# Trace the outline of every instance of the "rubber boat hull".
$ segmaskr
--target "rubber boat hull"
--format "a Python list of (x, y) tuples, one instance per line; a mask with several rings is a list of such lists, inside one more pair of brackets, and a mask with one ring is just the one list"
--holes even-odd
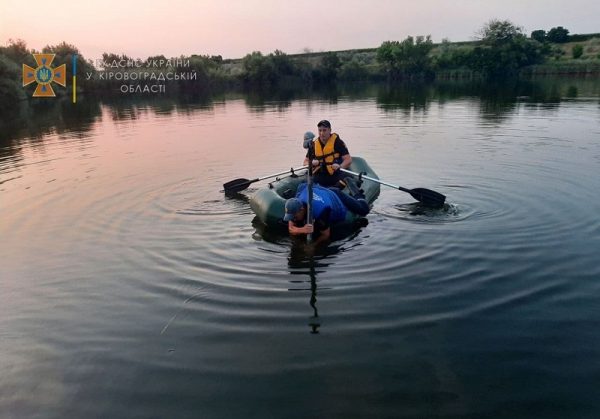
[[(288, 226), (283, 221), (283, 217), (285, 209), (285, 203), (288, 198), (294, 197), (299, 184), (306, 181), (306, 174), (290, 176), (270, 182), (265, 188), (260, 189), (254, 194), (250, 200), (250, 204), (251, 208), (261, 222), (269, 227), (277, 227)], [(371, 206), (380, 192), (380, 184), (369, 180), (363, 180), (359, 187), (364, 190), (365, 198)], [(353, 157), (349, 170), (358, 173), (363, 173), (374, 178), (379, 179), (377, 175), (363, 158), (357, 157)], [(345, 220), (335, 225), (344, 227), (353, 226), (360, 217), (352, 212), (348, 211)], [(357, 178), (351, 175), (347, 175), (357, 182)], [(344, 193), (348, 193), (348, 188), (344, 188)]]

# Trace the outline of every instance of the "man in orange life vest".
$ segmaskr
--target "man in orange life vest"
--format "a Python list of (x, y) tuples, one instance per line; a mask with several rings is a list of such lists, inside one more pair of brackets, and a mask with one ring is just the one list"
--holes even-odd
[[(322, 120), (317, 124), (319, 135), (318, 139), (313, 141), (314, 151), (315, 156), (312, 162), (314, 178), (314, 182), (326, 187), (333, 186), (337, 186), (343, 188), (345, 185), (343, 181), (343, 173), (339, 171), (340, 168), (347, 169), (352, 164), (352, 159), (345, 144), (337, 134), (331, 132), (331, 126), (330, 122), (326, 120)], [(308, 165), (309, 154), (307, 152), (304, 164)]]

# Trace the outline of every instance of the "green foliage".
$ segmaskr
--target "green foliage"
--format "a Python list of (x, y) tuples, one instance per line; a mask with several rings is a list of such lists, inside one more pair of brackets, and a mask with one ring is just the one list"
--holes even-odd
[[(126, 62), (134, 60), (132, 58), (124, 54), (106, 53), (106, 52), (102, 54), (102, 62), (101, 67), (105, 69), (109, 69), (114, 66), (118, 66), (120, 62), (124, 61)], [(160, 55), (156, 57), (161, 57)]]
[(438, 49), (438, 54), (433, 57), (433, 64), (435, 69), (437, 70), (456, 69), (468, 67), (472, 49), (467, 47), (454, 45), (447, 40), (443, 40)]
[(397, 41), (384, 41), (377, 50), (377, 61), (381, 64), (388, 75), (392, 79), (398, 79), (422, 77), (428, 76), (432, 70), (432, 62), (429, 54), (433, 47), (430, 35), (426, 37), (420, 36), (414, 38), (410, 36), (401, 42)]
[(551, 57), (555, 60), (559, 60), (562, 58), (561, 57), (565, 55), (565, 53), (562, 48), (555, 46), (552, 48), (551, 49), (549, 55)]
[(555, 43), (563, 43), (568, 41), (569, 39), (569, 31), (561, 26), (560, 26), (552, 28), (548, 32), (546, 38), (549, 41)]
[(543, 42), (546, 41), (546, 31), (544, 30), (536, 30), (531, 32), (531, 39), (533, 39), (539, 42)]
[(493, 19), (483, 26), (483, 27), (479, 32), (479, 39), (485, 44), (491, 46), (503, 46), (521, 38), (525, 38), (522, 28), (507, 20), (499, 20)]
[(580, 58), (583, 54), (583, 47), (581, 44), (577, 44), (573, 46), (572, 51), (572, 56), (575, 60), (576, 59)]
[(481, 44), (474, 49), (469, 60), (472, 68), (480, 72), (488, 79), (515, 76), (522, 67), (538, 63), (543, 60), (543, 46), (537, 41), (526, 38), (521, 28), (508, 21), (492, 20), (481, 29)]
[(596, 38), (600, 37), (600, 33), (593, 33), (589, 34), (577, 34), (569, 35), (568, 37), (568, 41), (571, 42), (582, 42), (590, 40), (594, 38)]
[(32, 66), (36, 65), (32, 55), (33, 51), (29, 51), (26, 44), (24, 40), (18, 39), (17, 40), (9, 39), (7, 47), (0, 47), (0, 54), (4, 55), (9, 59), (16, 63), (25, 64)]
[(210, 60), (217, 64), (221, 64), (223, 63), (223, 59), (221, 55), (213, 55), (209, 57)]
[[(290, 56), (279, 50), (267, 55), (256, 51), (240, 59), (223, 59), (220, 55), (212, 56), (204, 55), (180, 56), (183, 61), (189, 60), (190, 66), (180, 71), (196, 73), (196, 79), (167, 80), (168, 91), (180, 96), (202, 94), (215, 88), (247, 86), (245, 87), (306, 87), (332, 84), (338, 81), (397, 80), (418, 80), (434, 78), (436, 71), (440, 77), (468, 77), (503, 78), (520, 74), (524, 68), (554, 58), (549, 67), (556, 67), (566, 62), (579, 67), (586, 62), (560, 59), (567, 51), (576, 59), (585, 56), (591, 58), (597, 56), (598, 48), (587, 42), (593, 34), (568, 36), (568, 30), (559, 26), (547, 32), (541, 29), (533, 31), (528, 39), (520, 27), (507, 20), (491, 20), (479, 32), (479, 42), (450, 42), (445, 40), (435, 47), (429, 36), (408, 37), (402, 41), (385, 41), (379, 48), (322, 53), (309, 53)], [(0, 47), (0, 108), (16, 100), (29, 97), (20, 84), (22, 63), (35, 66), (32, 52), (23, 40), (10, 40), (6, 46)], [(42, 51), (57, 54), (53, 66), (66, 63), (69, 78), (73, 54), (78, 54), (78, 85), (81, 89), (102, 92), (117, 93), (123, 80), (99, 78), (92, 62), (86, 61), (75, 46), (63, 42), (57, 45), (44, 47)], [(132, 67), (130, 63), (144, 62), (125, 55), (104, 52), (100, 66), (106, 71), (120, 72), (139, 71), (139, 67)], [(587, 44), (577, 45), (570, 51), (566, 47), (556, 46), (556, 42), (574, 41), (576, 37)], [(163, 55), (149, 56), (146, 61), (166, 62), (170, 60)], [(142, 80), (131, 79), (126, 83), (141, 84)], [(162, 72), (162, 68), (149, 68), (150, 72)], [(92, 77), (85, 77), (86, 73), (91, 73)]]
[(301, 72), (297, 64), (291, 60), (291, 58), (280, 50), (277, 50), (267, 56), (263, 56), (261, 52), (256, 51), (245, 56), (242, 60), (243, 71), (242, 76), (243, 80), (246, 85), (272, 86), (278, 86), (282, 81), (294, 76), (299, 76)]
[[(92, 64), (86, 61), (77, 48), (73, 45), (63, 42), (54, 46), (45, 46), (42, 50), (43, 53), (51, 53), (56, 54), (52, 65), (55, 67), (62, 64), (67, 64), (67, 78), (72, 77), (72, 61), (73, 55), (77, 55), (77, 73), (80, 75), (85, 75), (86, 73), (90, 73), (94, 74), (96, 71)], [(78, 84), (81, 86), (91, 83), (84, 77), (78, 77)]]
[(268, 56), (272, 64), (272, 67), (278, 77), (294, 75), (298, 71), (288, 55), (286, 55), (283, 51), (276, 49), (273, 53)]
[(25, 99), (25, 92), (19, 83), (21, 75), (20, 67), (7, 56), (0, 52), (0, 115), (10, 114), (16, 107), (16, 103), (21, 100)]
[[(30, 96), (22, 85), (22, 69), (23, 63), (35, 68), (36, 63), (32, 54), (37, 53), (35, 50), (29, 50), (25, 42), (21, 40), (9, 40), (8, 46), (4, 47), (0, 47), (0, 109), (4, 111), (9, 108), (14, 108), (15, 102), (29, 98)], [(77, 54), (78, 71), (79, 75), (88, 72), (94, 73), (95, 71), (91, 63), (87, 62), (75, 46), (63, 42), (54, 46), (47, 46), (42, 49), (42, 53), (51, 53), (56, 55), (51, 66), (57, 67), (63, 64), (67, 64), (67, 80), (71, 77), (72, 67), (71, 65), (73, 54)], [(85, 77), (81, 77), (78, 86), (88, 86), (92, 84), (92, 81), (87, 81)], [(66, 95), (68, 94), (65, 88), (55, 89), (56, 96)]]
[(242, 60), (243, 72), (243, 78), (246, 83), (259, 84), (266, 84), (271, 82), (273, 71), (271, 63), (260, 51), (255, 51), (250, 54), (247, 54)]
[[(167, 59), (162, 53), (161, 55), (149, 56), (146, 61), (156, 61), (160, 62), (161, 61), (166, 62), (167, 60)], [(116, 56), (116, 54), (112, 54), (110, 55)]]
[(337, 78), (339, 70), (341, 66), (341, 62), (337, 54), (333, 52), (329, 52), (323, 56), (322, 60), (313, 71), (312, 75), (314, 80), (318, 83), (321, 82), (329, 83), (334, 82)]
[(353, 59), (341, 65), (338, 75), (338, 79), (345, 81), (360, 81), (368, 79), (368, 73), (367, 68), (358, 61), (358, 59)]

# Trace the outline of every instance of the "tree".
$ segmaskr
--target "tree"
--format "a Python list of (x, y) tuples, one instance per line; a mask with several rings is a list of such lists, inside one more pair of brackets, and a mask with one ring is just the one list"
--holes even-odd
[(271, 60), (273, 68), (276, 73), (278, 78), (282, 76), (289, 76), (293, 75), (296, 71), (294, 65), (289, 56), (280, 50), (277, 49), (271, 54), (267, 57)]
[(580, 58), (583, 54), (583, 46), (580, 44), (576, 44), (578, 45), (574, 45), (572, 49), (572, 55), (574, 59), (576, 59)]
[(471, 48), (450, 43), (449, 39), (443, 39), (441, 44), (437, 49), (438, 53), (434, 58), (434, 65), (436, 69), (455, 69), (468, 66), (471, 55)]
[(242, 65), (244, 73), (244, 81), (251, 84), (265, 84), (271, 82), (270, 77), (272, 73), (271, 63), (267, 59), (260, 51), (255, 51), (250, 54), (247, 54), (242, 60)]
[(135, 61), (130, 57), (124, 54), (121, 55), (113, 53), (106, 53), (106, 52), (102, 54), (102, 62), (101, 67), (105, 69), (118, 68), (122, 64), (126, 65), (128, 61), (129, 62)]
[(16, 63), (20, 64), (23, 63), (34, 67), (35, 63), (32, 54), (36, 51), (29, 51), (25, 41), (21, 39), (9, 39), (7, 47), (0, 47), (0, 54), (7, 56), (11, 60)]
[(338, 71), (341, 66), (341, 62), (337, 54), (333, 52), (330, 52), (324, 55), (320, 63), (317, 67), (314, 75), (316, 80), (327, 82), (332, 82), (337, 79)]
[(149, 56), (146, 60), (146, 62), (150, 62), (155, 61), (160, 62), (162, 59), (162, 62), (166, 62), (167, 60), (167, 59), (163, 54), (159, 54), (161, 55)]
[(475, 47), (469, 60), (473, 69), (480, 72), (487, 78), (504, 78), (516, 75), (519, 69), (525, 66), (535, 64), (542, 61), (543, 55), (543, 46), (537, 41), (526, 38), (520, 27), (507, 20), (503, 21), (492, 20), (480, 30), (481, 38), (481, 45)]
[(366, 68), (354, 57), (352, 59), (344, 63), (340, 68), (338, 75), (339, 79), (347, 81), (359, 81), (364, 80), (368, 77), (368, 73)]
[(520, 38), (524, 38), (523, 30), (521, 26), (517, 26), (508, 20), (500, 20), (494, 19), (485, 24), (484, 27), (477, 34), (480, 40), (484, 43), (491, 46), (505, 45), (506, 44)]
[[(72, 77), (72, 64), (73, 56), (77, 54), (77, 74), (82, 75), (87, 73), (91, 74), (95, 74), (96, 70), (83, 56), (78, 49), (78, 48), (71, 44), (64, 42), (64, 41), (56, 45), (47, 45), (42, 50), (43, 53), (51, 53), (56, 54), (52, 65), (57, 66), (61, 64), (67, 64), (67, 78)], [(85, 77), (80, 77), (78, 80), (78, 86), (90, 87), (93, 79), (89, 80)]]
[(411, 36), (407, 37), (404, 41), (384, 41), (377, 50), (377, 61), (382, 64), (391, 79), (425, 77), (431, 74), (431, 59), (428, 55), (434, 46), (429, 35), (426, 38), (422, 36), (417, 36), (416, 39)]
[(6, 56), (0, 50), (0, 115), (7, 116), (16, 111), (18, 102), (25, 97), (24, 91), (21, 84), (21, 67), (10, 58)]
[(563, 43), (568, 41), (568, 37), (569, 31), (561, 26), (560, 26), (552, 28), (548, 32), (547, 37), (546, 37), (548, 41), (556, 43)]
[(539, 42), (543, 42), (546, 41), (546, 31), (544, 30), (536, 30), (531, 32), (531, 39), (533, 39)]

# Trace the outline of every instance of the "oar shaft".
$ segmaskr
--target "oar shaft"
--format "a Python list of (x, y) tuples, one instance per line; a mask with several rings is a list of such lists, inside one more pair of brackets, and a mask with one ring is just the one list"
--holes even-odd
[(278, 173), (261, 177), (257, 178), (256, 181), (258, 181), (266, 179), (275, 177), (292, 172), (303, 170), (308, 168), (308, 166), (303, 166), (301, 167), (289, 169), (285, 171)]
[[(313, 224), (312, 210), (313, 204), (313, 175), (312, 170), (309, 169), (307, 172), (307, 191), (308, 195), (307, 210), (307, 224)], [(311, 143), (308, 148), (308, 159), (310, 163), (314, 157), (314, 149)], [(307, 243), (310, 244), (313, 240), (312, 233), (307, 233)]]
[(277, 177), (291, 172), (294, 173), (301, 170), (307, 169), (308, 166), (304, 166), (297, 168), (292, 168), (278, 173), (257, 178), (251, 180), (242, 178), (233, 180), (223, 184), (224, 192), (239, 192), (249, 187), (249, 185), (255, 182), (266, 179), (271, 178)]
[(410, 190), (397, 185), (392, 184), (372, 177), (366, 175), (362, 175), (360, 174), (346, 169), (340, 168), (339, 170), (346, 173), (369, 180), (387, 186), (406, 192), (410, 192)]

